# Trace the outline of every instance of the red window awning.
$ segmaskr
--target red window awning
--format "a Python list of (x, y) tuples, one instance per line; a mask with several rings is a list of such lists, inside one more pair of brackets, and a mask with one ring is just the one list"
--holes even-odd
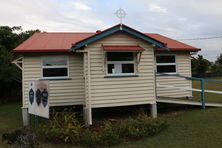
[(103, 49), (106, 51), (111, 52), (126, 51), (137, 52), (141, 52), (145, 50), (145, 49), (137, 45), (103, 45)]

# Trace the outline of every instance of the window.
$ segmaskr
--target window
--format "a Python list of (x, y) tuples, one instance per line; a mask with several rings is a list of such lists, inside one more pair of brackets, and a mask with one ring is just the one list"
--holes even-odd
[(107, 71), (108, 75), (130, 75), (135, 74), (135, 66), (134, 53), (132, 52), (107, 52)]
[(176, 73), (176, 62), (175, 55), (157, 55), (156, 58), (156, 71), (159, 73)]
[(69, 74), (68, 73), (68, 57), (66, 56), (44, 56), (46, 57), (42, 57), (42, 78), (47, 78), (51, 79), (58, 78), (68, 78)]

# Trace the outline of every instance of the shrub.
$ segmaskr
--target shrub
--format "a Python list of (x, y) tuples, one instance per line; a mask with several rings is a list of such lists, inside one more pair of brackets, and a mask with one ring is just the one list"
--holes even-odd
[(158, 133), (164, 129), (166, 128), (166, 122), (160, 118), (158, 118), (154, 119), (149, 117), (149, 116), (145, 114), (141, 114), (137, 116), (137, 120), (139, 123), (140, 128), (141, 132), (141, 136), (152, 136)]
[(138, 127), (138, 121), (134, 119), (130, 118), (131, 119), (124, 120), (119, 123), (118, 127), (119, 135), (121, 135), (121, 137), (139, 137), (140, 131)]
[(108, 121), (109, 122), (104, 122), (104, 125), (103, 130), (95, 132), (94, 130), (93, 132), (88, 129), (86, 130), (82, 136), (82, 144), (88, 146), (94, 146), (98, 145), (103, 146), (110, 146), (118, 144), (122, 141), (121, 140), (117, 131), (116, 127), (112, 123)]
[(80, 142), (80, 138), (83, 125), (78, 120), (75, 113), (70, 110), (65, 109), (63, 112), (56, 112), (54, 111), (52, 115), (52, 119), (50, 120), (48, 124), (41, 125), (37, 130), (40, 136), (41, 135), (46, 135), (44, 138), (50, 141), (54, 141), (68, 143), (73, 143), (77, 144)]
[(99, 137), (100, 137), (97, 132), (91, 131), (88, 129), (86, 129), (83, 133), (81, 139), (81, 144), (87, 146), (93, 147), (100, 144), (100, 140)]
[(120, 143), (120, 137), (117, 131), (117, 129), (114, 123), (113, 125), (111, 122), (105, 122), (104, 125), (104, 129), (101, 134), (100, 136), (101, 144), (106, 146), (115, 145)]
[(35, 148), (39, 146), (37, 139), (36, 141), (36, 136), (34, 132), (31, 130), (27, 128), (23, 128), (16, 130), (10, 133), (6, 133), (2, 135), (2, 141), (14, 147), (31, 148)]
[(144, 114), (139, 114), (135, 119), (131, 118), (130, 118), (126, 120), (121, 121), (118, 126), (119, 135), (122, 137), (128, 138), (131, 137), (142, 137), (151, 136), (156, 134), (163, 130), (166, 126), (166, 122), (158, 118), (156, 119), (150, 118), (148, 115)]

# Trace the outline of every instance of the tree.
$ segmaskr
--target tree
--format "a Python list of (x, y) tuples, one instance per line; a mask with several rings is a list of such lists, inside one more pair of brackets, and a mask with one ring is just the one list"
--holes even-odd
[(215, 64), (222, 65), (222, 54), (220, 54), (219, 57), (218, 56), (215, 62)]
[[(16, 30), (21, 30), (21, 28), (19, 27), (11, 27), (13, 28), (6, 26), (0, 26), (0, 43), (1, 47), (3, 47), (7, 50), (11, 50), (12, 49), (17, 45), (18, 39), (18, 35), (12, 32)], [(2, 48), (0, 49), (3, 50)]]
[(10, 51), (21, 43), (27, 39), (36, 32), (40, 32), (40, 30), (36, 29), (37, 30), (32, 30), (24, 31), (23, 33), (23, 30), (21, 26), (7, 27), (9, 26), (0, 26), (0, 45), (4, 47), (5, 49)]
[(217, 58), (211, 69), (212, 72), (217, 73), (222, 73), (222, 54), (220, 54)]
[[(40, 32), (40, 30), (34, 30), (22, 31), (22, 27), (18, 26), (12, 27), (4, 26), (0, 26), (0, 89), (2, 93), (0, 93), (0, 104), (3, 100), (7, 99), (12, 91), (17, 91), (21, 90), (21, 71), (13, 64), (11, 64), (11, 61), (17, 57), (10, 51), (13, 49), (21, 43), (27, 39), (34, 33), (36, 32)], [(17, 92), (13, 92), (14, 95)]]
[(206, 59), (204, 59), (202, 55), (198, 55), (197, 58), (193, 57), (191, 61), (192, 68), (192, 72), (193, 74), (197, 74), (199, 76), (203, 76), (210, 68), (212, 64), (211, 62)]

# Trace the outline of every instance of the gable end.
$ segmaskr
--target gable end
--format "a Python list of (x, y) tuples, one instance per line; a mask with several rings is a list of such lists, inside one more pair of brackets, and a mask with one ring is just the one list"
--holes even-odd
[(142, 33), (127, 26), (122, 24), (119, 24), (115, 26), (103, 31), (92, 36), (76, 43), (74, 44), (70, 50), (71, 51), (73, 52), (85, 46), (86, 45), (91, 43), (108, 36), (118, 32), (124, 32), (129, 34), (135, 37), (143, 40), (160, 48), (165, 49), (167, 49), (166, 48), (165, 44), (150, 37)]

